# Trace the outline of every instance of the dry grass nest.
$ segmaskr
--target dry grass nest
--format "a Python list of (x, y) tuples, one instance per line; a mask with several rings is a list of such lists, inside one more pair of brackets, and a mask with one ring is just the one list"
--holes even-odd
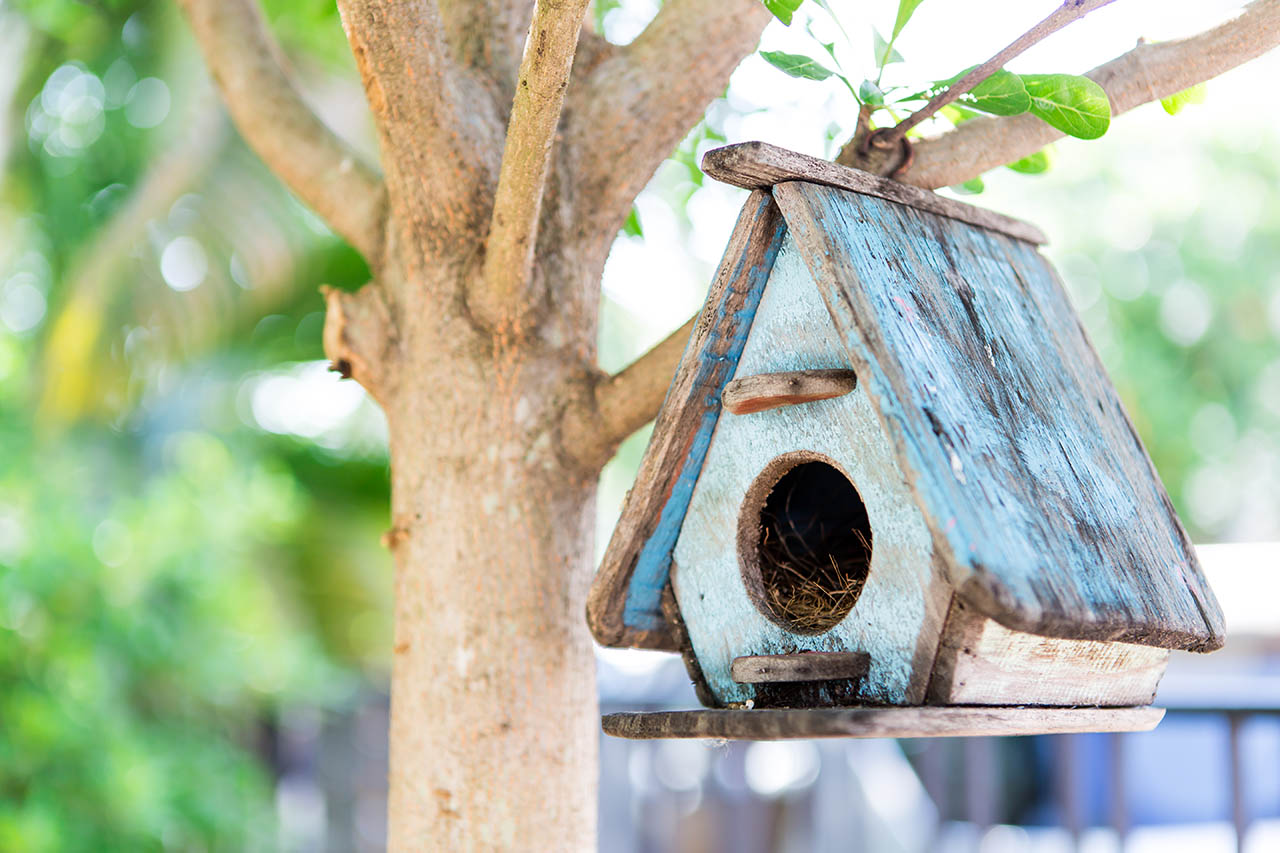
[(784, 512), (779, 517), (765, 513), (760, 517), (763, 529), (759, 549), (759, 565), (767, 601), (774, 614), (794, 630), (806, 633), (817, 633), (833, 627), (849, 613), (864, 587), (871, 554), (871, 545), (866, 532), (854, 526), (824, 529), (821, 521), (812, 520), (801, 529), (789, 513)]

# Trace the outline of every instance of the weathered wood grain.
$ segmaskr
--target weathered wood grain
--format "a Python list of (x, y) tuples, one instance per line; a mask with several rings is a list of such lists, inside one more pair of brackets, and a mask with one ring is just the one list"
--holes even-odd
[(749, 189), (766, 189), (783, 182), (802, 181), (834, 187), (876, 197), (964, 222), (1035, 244), (1047, 243), (1047, 237), (1035, 226), (990, 210), (940, 196), (930, 191), (761, 142), (746, 142), (710, 150), (703, 157), (702, 168), (705, 173), (723, 182)]
[(684, 664), (696, 696), (703, 705), (710, 708), (720, 707), (720, 703), (709, 687), (703, 674), (700, 663), (689, 639), (683, 617), (676, 599), (673, 586), (679, 573), (679, 565), (673, 561), (669, 569), (670, 581), (663, 592), (661, 605), (664, 618)]
[(1051, 267), (1028, 243), (910, 207), (813, 183), (787, 182), (773, 190), (822, 293), (860, 382), (878, 411), (960, 599), (1010, 629), (1053, 637), (1127, 642), (1199, 651), (1215, 650), (1223, 641), (1223, 618), (1172, 505)]
[(957, 600), (947, 621), (929, 689), (929, 703), (940, 705), (1005, 705), (1013, 703), (1053, 706), (1086, 705), (1121, 707), (1149, 704), (1153, 699), (1171, 653), (1166, 649), (1141, 645), (1043, 637), (1010, 630)]
[(857, 738), (899, 738), (977, 736), (1016, 736), (1064, 733), (1146, 731), (1154, 728), (1164, 716), (1163, 708), (1147, 707), (1109, 708), (963, 707), (847, 708), (740, 710), (699, 710), (609, 714), (602, 717), (602, 729), (612, 736), (631, 739), (690, 738), (729, 740), (775, 740), (848, 737)]
[(724, 408), (734, 415), (749, 414), (788, 405), (793, 405), (838, 397), (851, 392), (856, 386), (856, 374), (847, 368), (780, 372), (745, 376), (732, 380), (725, 388), (721, 398)]
[(635, 482), (590, 591), (587, 606), (588, 624), (599, 643), (679, 651), (679, 645), (662, 615), (661, 593), (668, 582), (671, 554), (721, 410), (720, 395), (732, 377), (786, 228), (769, 194), (758, 190), (749, 197), (740, 215), (698, 321), (660, 413)]
[(870, 656), (864, 652), (802, 652), (788, 655), (762, 655), (737, 657), (732, 662), (730, 671), (734, 680), (743, 684), (753, 684), (777, 682), (804, 682), (859, 678), (869, 672)]
[[(732, 658), (745, 655), (787, 654), (802, 651), (863, 651), (871, 656), (870, 672), (855, 684), (857, 700), (864, 704), (922, 704), (952, 589), (934, 555), (931, 535), (896, 460), (892, 446), (862, 386), (839, 398), (719, 420), (681, 530), (674, 558), (681, 568), (672, 585), (705, 681), (721, 704), (768, 701), (760, 689), (736, 683), (729, 674)], [(742, 526), (757, 521), (746, 500), (765, 469), (796, 458), (820, 458), (840, 470), (858, 492), (866, 508), (873, 536), (871, 561), (865, 583), (851, 611), (837, 624), (818, 634), (796, 634), (753, 600), (739, 552)], [(846, 369), (851, 365), (806, 263), (789, 235), (785, 236), (738, 365), (738, 375), (817, 369)], [(836, 682), (816, 682), (810, 706), (851, 704), (846, 691)]]

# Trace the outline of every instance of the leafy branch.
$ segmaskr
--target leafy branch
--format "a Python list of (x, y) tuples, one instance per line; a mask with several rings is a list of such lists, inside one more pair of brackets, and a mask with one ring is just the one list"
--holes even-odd
[[(1003, 69), (1004, 64), (1041, 40), (1113, 0), (1066, 0), (1060, 7), (986, 62), (917, 90), (881, 87), (886, 65), (903, 61), (894, 44), (923, 0), (901, 0), (888, 40), (873, 28), (873, 55), (876, 66), (875, 78), (867, 77), (855, 88), (852, 75), (843, 66), (833, 43), (825, 43), (807, 26), (808, 32), (824, 49), (835, 68), (809, 56), (770, 50), (760, 53), (770, 64), (794, 78), (822, 81), (834, 76), (842, 81), (857, 103), (859, 117), (855, 138), (861, 150), (871, 144), (886, 149), (902, 146), (905, 153), (897, 165), (900, 172), (909, 164), (909, 146), (903, 142), (919, 124), (940, 113), (955, 126), (982, 113), (1004, 117), (1030, 113), (1065, 134), (1085, 139), (1101, 137), (1109, 127), (1112, 109), (1103, 89), (1087, 77), (1065, 74), (1016, 74)], [(789, 26), (804, 0), (765, 0), (765, 6)], [(1048, 155), (1031, 162), (1016, 164), (1018, 171), (1035, 172), (1047, 169)], [(813, 0), (844, 34), (845, 28), (826, 0)], [(877, 129), (875, 118), (886, 113), (891, 123)], [(899, 113), (910, 111), (906, 118), (899, 119)]]
[[(964, 73), (960, 78), (930, 99), (926, 105), (892, 128), (889, 141), (903, 136), (911, 129), (966, 93), (990, 81), (997, 73), (1003, 77), (1001, 108), (1015, 112), (994, 112), (998, 115), (1011, 115), (1031, 111), (1052, 125), (1073, 136), (1082, 135), (1057, 124), (1046, 115), (1041, 115), (1037, 110), (1043, 111), (1087, 134), (1097, 129), (1099, 120), (1074, 122), (1071, 113), (1084, 112), (1085, 116), (1100, 116), (1095, 101), (1100, 96), (1102, 105), (1106, 105), (1105, 120), (1101, 124), (1101, 131), (1081, 138), (1095, 138), (1105, 132), (1110, 116), (1105, 94), (1095, 83), (1091, 86), (1098, 91), (1083, 93), (1085, 98), (1080, 98), (1074, 81), (1088, 79), (1067, 75), (1033, 75), (1021, 78), (1026, 90), (1027, 99), (1020, 98), (1015, 80), (1019, 76), (1002, 71), (1005, 64), (1038, 42), (1094, 10), (1115, 0), (1067, 0), (1060, 7), (990, 59)], [(1095, 110), (1090, 114), (1079, 109), (1080, 105)], [(921, 0), (903, 0), (903, 4), (913, 3), (917, 6)], [(1059, 107), (1065, 101), (1073, 106)], [(1062, 115), (1054, 110), (1065, 110)], [(1083, 104), (1074, 104), (1079, 99)]]

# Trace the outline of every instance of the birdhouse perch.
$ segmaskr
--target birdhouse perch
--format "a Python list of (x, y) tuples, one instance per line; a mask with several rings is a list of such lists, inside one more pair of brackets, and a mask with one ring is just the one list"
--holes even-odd
[(1053, 270), (1036, 248), (1045, 238), (1028, 224), (905, 185), (763, 144), (749, 143), (708, 152), (703, 167), (713, 177), (753, 190), (738, 220), (589, 596), (588, 620), (600, 643), (683, 653), (700, 699), (713, 710), (610, 715), (604, 728), (617, 736), (749, 738), (1006, 734), (1151, 728), (1163, 712), (1149, 707), (1171, 650), (1212, 651), (1223, 644), (1222, 614), (1156, 473)]

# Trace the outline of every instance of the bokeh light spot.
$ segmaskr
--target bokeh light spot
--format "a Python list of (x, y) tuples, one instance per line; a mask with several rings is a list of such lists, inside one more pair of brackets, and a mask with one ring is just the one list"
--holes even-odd
[(204, 281), (208, 271), (208, 258), (201, 244), (190, 236), (180, 236), (169, 242), (161, 253), (160, 266), (162, 276), (169, 287), (176, 291), (184, 292), (194, 289)]
[(760, 742), (751, 744), (746, 753), (744, 770), (746, 780), (752, 791), (761, 796), (774, 797), (808, 787), (816, 781), (820, 765), (818, 753), (813, 744), (805, 741)]
[(1184, 487), (1184, 494), (1191, 516), (1203, 529), (1216, 530), (1233, 516), (1236, 511), (1240, 494), (1238, 479), (1227, 465), (1211, 464), (1199, 468), (1192, 472)]
[(95, 528), (92, 538), (92, 547), (95, 555), (103, 564), (113, 567), (119, 566), (127, 560), (131, 552), (131, 541), (128, 529), (118, 521), (108, 519), (103, 521)]
[(356, 382), (343, 382), (338, 374), (329, 370), (327, 362), (317, 361), (302, 364), (288, 371), (263, 374), (251, 381), (249, 399), (253, 420), (263, 429), (273, 433), (297, 435), (315, 441), (323, 446), (333, 447), (343, 444), (343, 434), (368, 396)]
[(1212, 306), (1208, 297), (1200, 285), (1184, 280), (1173, 284), (1162, 298), (1160, 309), (1160, 327), (1168, 339), (1181, 346), (1191, 346), (1201, 339), (1208, 329), (1212, 316)]
[(106, 99), (106, 106), (110, 109), (115, 109), (124, 105), (132, 88), (137, 81), (136, 73), (127, 59), (121, 57), (110, 65), (102, 77)]
[(35, 276), (29, 273), (19, 273), (8, 280), (0, 291), (0, 321), (13, 333), (24, 333), (36, 327), (46, 315), (47, 305), (45, 296), (35, 283)]
[(128, 122), (135, 127), (145, 129), (156, 127), (168, 116), (171, 101), (168, 86), (159, 78), (149, 77), (139, 81), (130, 90), (125, 102), (125, 115)]
[(1189, 437), (1192, 445), (1201, 456), (1209, 458), (1221, 457), (1234, 447), (1237, 437), (1236, 423), (1230, 411), (1224, 406), (1218, 403), (1209, 403), (1200, 407), (1192, 417), (1189, 426)]

